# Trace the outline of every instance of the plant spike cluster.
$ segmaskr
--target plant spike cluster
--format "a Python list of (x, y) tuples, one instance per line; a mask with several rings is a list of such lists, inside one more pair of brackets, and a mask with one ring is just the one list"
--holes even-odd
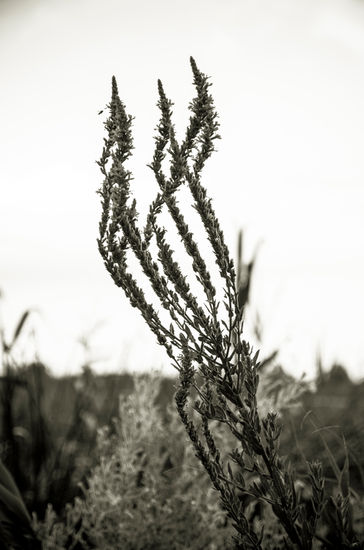
[[(131, 130), (132, 121), (119, 97), (116, 80), (112, 78), (112, 97), (105, 126), (107, 133), (101, 158), (98, 162), (104, 179), (101, 189), (102, 214), (99, 229), (98, 247), (106, 267), (117, 286), (122, 288), (133, 307), (137, 307), (160, 344), (164, 346), (180, 376), (180, 385), (175, 397), (178, 411), (199, 459), (208, 473), (237, 532), (236, 540), (237, 548), (262, 549), (263, 531), (257, 533), (247, 518), (247, 512), (242, 495), (268, 503), (286, 532), (287, 546), (307, 550), (311, 549), (317, 522), (323, 507), (324, 489), (321, 469), (315, 464), (307, 464), (312, 493), (309, 504), (303, 503), (297, 493), (289, 463), (278, 455), (280, 428), (276, 414), (270, 412), (264, 419), (259, 416), (256, 397), (259, 380), (258, 355), (242, 337), (243, 311), (233, 264), (214, 210), (201, 181), (202, 169), (214, 150), (219, 126), (207, 76), (201, 73), (192, 57), (191, 65), (197, 94), (189, 106), (192, 113), (183, 143), (178, 143), (172, 119), (172, 103), (165, 94), (162, 83), (158, 81), (160, 118), (155, 139), (155, 151), (150, 165), (160, 190), (151, 204), (144, 229), (138, 229), (136, 202), (130, 196), (131, 173), (124, 166), (133, 149)], [(179, 207), (176, 195), (181, 185), (186, 185), (191, 193), (193, 205), (200, 217), (211, 245), (224, 287), (227, 322), (220, 318), (216, 292), (205, 261)], [(158, 217), (163, 208), (169, 212), (206, 298), (205, 308), (201, 306), (174, 255), (173, 250), (167, 240), (166, 229), (158, 224)], [(128, 248), (134, 253), (162, 306), (170, 315), (171, 323), (168, 327), (162, 323), (154, 306), (147, 302), (144, 292), (128, 269), (127, 260)], [(210, 425), (212, 421), (225, 425), (235, 438), (237, 445), (224, 465)], [(188, 404), (191, 400), (191, 390), (197, 391), (198, 399), (192, 406), (202, 422), (196, 427), (196, 417), (189, 412)], [(161, 167), (167, 155), (170, 161), (169, 175)], [(150, 246), (153, 236), (157, 247), (157, 257), (153, 257)], [(203, 380), (197, 383), (197, 372)]]

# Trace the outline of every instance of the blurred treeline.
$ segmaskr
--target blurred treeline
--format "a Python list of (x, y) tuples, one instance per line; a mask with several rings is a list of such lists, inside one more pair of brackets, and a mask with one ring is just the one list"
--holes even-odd
[[(75, 496), (80, 495), (79, 483), (85, 480), (92, 467), (97, 463), (96, 442), (98, 429), (105, 426), (113, 429), (112, 419), (118, 415), (120, 395), (132, 394), (134, 386), (133, 376), (129, 374), (96, 375), (89, 366), (84, 366), (81, 375), (55, 378), (41, 362), (27, 365), (8, 367), (0, 381), (0, 436), (1, 440), (0, 457), (13, 475), (28, 509), (37, 513), (38, 517), (43, 517), (48, 503), (52, 504), (57, 513), (61, 513), (66, 503), (72, 501)], [(364, 485), (364, 382), (354, 383), (349, 377), (344, 367), (335, 365), (325, 373), (320, 367), (314, 384), (304, 386), (300, 407), (288, 407), (281, 412), (284, 427), (281, 446), (282, 454), (288, 454), (299, 470), (303, 454), (306, 459), (319, 459), (323, 461), (326, 479), (334, 478), (324, 445), (323, 437), (342, 468), (345, 460), (344, 436), (350, 456), (350, 476), (353, 489), (362, 492)], [(279, 392), (292, 379), (279, 367), (267, 367), (271, 395), (279, 400)], [(163, 378), (155, 404), (165, 411), (168, 404), (172, 405), (176, 381), (170, 378)]]

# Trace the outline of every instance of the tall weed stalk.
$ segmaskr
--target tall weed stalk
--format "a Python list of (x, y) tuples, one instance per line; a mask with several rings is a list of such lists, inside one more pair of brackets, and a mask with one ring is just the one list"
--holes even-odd
[[(156, 129), (154, 156), (150, 165), (159, 189), (150, 207), (144, 227), (139, 225), (136, 202), (131, 193), (132, 173), (125, 166), (133, 151), (132, 120), (119, 97), (116, 79), (112, 78), (112, 95), (105, 127), (107, 134), (99, 164), (104, 179), (100, 191), (102, 211), (99, 229), (98, 247), (106, 268), (116, 285), (122, 289), (132, 305), (138, 309), (160, 345), (164, 346), (172, 364), (179, 371), (179, 384), (175, 397), (177, 409), (199, 460), (207, 473), (235, 530), (234, 541), (236, 548), (259, 549), (264, 548), (264, 527), (249, 520), (249, 512), (252, 500), (262, 502), (282, 526), (282, 546), (307, 550), (312, 548), (324, 502), (324, 482), (321, 465), (317, 462), (306, 462), (308, 493), (304, 499), (297, 487), (297, 478), (287, 458), (280, 456), (279, 445), (281, 427), (277, 412), (259, 410), (257, 397), (260, 367), (258, 355), (243, 335), (244, 303), (242, 293), (237, 286), (235, 269), (220, 224), (201, 178), (203, 168), (214, 151), (219, 129), (218, 117), (210, 91), (210, 82), (190, 58), (196, 95), (189, 106), (191, 114), (183, 141), (178, 141), (172, 119), (172, 101), (167, 97), (160, 79), (158, 84), (160, 119)], [(183, 186), (189, 190), (193, 207), (200, 217), (218, 269), (223, 296), (221, 303), (207, 262), (178, 202), (178, 195)], [(193, 287), (176, 257), (173, 244), (168, 240), (169, 233), (160, 221), (163, 211), (169, 213), (192, 266), (195, 279)], [(137, 258), (144, 274), (169, 320), (165, 322), (154, 304), (147, 300), (144, 290), (127, 266), (130, 252)], [(226, 430), (232, 437), (232, 444), (227, 455), (216, 436), (216, 426)], [(345, 512), (341, 523), (346, 521), (346, 508), (350, 505), (348, 495), (342, 495), (340, 505)], [(197, 281), (202, 293), (193, 292)], [(349, 532), (347, 541), (356, 543)], [(169, 161), (168, 171), (164, 168)]]

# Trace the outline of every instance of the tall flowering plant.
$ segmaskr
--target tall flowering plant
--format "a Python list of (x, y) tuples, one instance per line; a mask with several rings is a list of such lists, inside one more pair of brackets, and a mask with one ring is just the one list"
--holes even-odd
[[(196, 95), (189, 106), (191, 114), (183, 141), (177, 139), (172, 117), (172, 103), (165, 93), (162, 83), (158, 81), (160, 119), (156, 129), (154, 156), (150, 165), (159, 189), (150, 206), (144, 227), (139, 225), (136, 203), (131, 194), (132, 173), (125, 167), (133, 151), (132, 120), (119, 97), (116, 79), (112, 78), (112, 95), (105, 127), (107, 134), (99, 164), (104, 179), (99, 191), (102, 207), (99, 229), (98, 247), (106, 268), (116, 285), (122, 289), (132, 305), (138, 309), (160, 345), (164, 346), (173, 366), (179, 371), (179, 386), (175, 395), (177, 410), (195, 450), (196, 455), (207, 472), (236, 531), (235, 541), (238, 548), (251, 549), (263, 548), (264, 530), (248, 518), (248, 509), (252, 500), (262, 502), (269, 507), (281, 524), (287, 546), (306, 550), (311, 549), (324, 502), (324, 483), (320, 463), (307, 463), (309, 494), (304, 501), (295, 481), (295, 475), (288, 461), (279, 455), (280, 424), (276, 412), (260, 414), (257, 399), (259, 368), (258, 356), (243, 336), (243, 304), (237, 287), (235, 269), (213, 206), (201, 181), (201, 175), (206, 162), (214, 151), (219, 129), (218, 117), (210, 91), (209, 78), (199, 70), (194, 60), (190, 58)], [(216, 287), (199, 246), (180, 208), (177, 197), (183, 185), (190, 193), (192, 205), (200, 217), (217, 265), (223, 294), (222, 304), (218, 301)], [(166, 211), (173, 221), (202, 293), (193, 293), (191, 283), (177, 260), (166, 229), (160, 222), (162, 211)], [(157, 308), (148, 301), (142, 288), (127, 266), (129, 253), (134, 254), (169, 320), (163, 322)], [(220, 426), (228, 431), (234, 444), (228, 450), (220, 448), (215, 428)], [(169, 170), (164, 169), (169, 160)]]

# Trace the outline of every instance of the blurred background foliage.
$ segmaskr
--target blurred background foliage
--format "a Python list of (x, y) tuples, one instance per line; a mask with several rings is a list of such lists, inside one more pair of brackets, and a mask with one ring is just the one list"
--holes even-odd
[[(18, 367), (13, 376), (17, 381), (9, 408), (8, 394), (3, 393), (9, 382), (3, 377), (1, 381), (1, 417), (3, 422), (5, 407), (11, 410), (12, 438), (2, 422), (1, 443), (1, 459), (13, 475), (28, 510), (37, 515), (36, 530), (47, 548), (209, 548), (229, 548), (231, 528), (219, 506), (217, 493), (210, 489), (208, 479), (196, 459), (178, 418), (173, 416), (175, 380), (159, 377), (147, 413), (143, 409), (140, 419), (130, 427), (131, 419), (137, 419), (138, 408), (137, 395), (145, 395), (145, 386), (152, 386), (149, 374), (134, 377), (130, 374), (100, 376), (85, 366), (80, 376), (53, 378), (42, 363)], [(327, 490), (335, 492), (337, 485), (334, 470), (324, 442), (330, 449), (340, 470), (344, 468), (348, 446), (351, 493), (362, 502), (364, 494), (363, 472), (364, 464), (363, 422), (364, 414), (364, 383), (352, 383), (342, 366), (336, 365), (326, 372), (319, 372), (314, 385), (292, 379), (281, 367), (270, 364), (262, 378), (262, 406), (279, 409), (284, 427), (281, 438), (281, 453), (289, 456), (297, 473), (303, 480), (307, 472), (303, 460), (320, 460), (323, 464)], [(125, 454), (125, 437), (120, 437), (120, 426), (124, 421), (129, 428), (129, 441), (134, 443), (124, 459), (131, 467), (122, 466), (121, 470), (133, 471), (126, 491), (120, 480), (120, 448)], [(88, 546), (77, 546), (77, 534), (82, 522), (84, 531), (94, 536)], [(358, 532), (364, 532), (363, 508), (356, 507)], [(102, 536), (108, 538), (112, 531), (114, 543), (104, 546), (100, 543)], [(106, 525), (95, 527), (95, 518), (106, 516)], [(211, 524), (218, 527), (211, 540), (207, 535)], [(181, 545), (188, 532), (191, 537), (190, 546)], [(141, 509), (147, 500), (154, 503), (154, 508)], [(125, 513), (125, 505), (131, 500), (129, 515)], [(135, 534), (127, 542), (124, 536), (126, 532)], [(128, 499), (130, 486), (138, 488)], [(121, 531), (118, 536), (114, 533), (117, 524)], [(173, 546), (172, 541), (180, 540), (180, 546)], [(167, 492), (170, 501), (161, 501)], [(194, 547), (191, 541), (197, 541), (200, 536), (200, 543)], [(129, 409), (120, 405), (124, 402), (129, 403)], [(144, 393), (139, 390), (144, 382)]]
[[(0, 458), (11, 473), (29, 512), (34, 514), (34, 526), (46, 549), (73, 548), (228, 548), (232, 529), (219, 506), (216, 494), (209, 489), (209, 482), (193, 455), (183, 429), (173, 411), (176, 379), (159, 376), (123, 374), (99, 375), (92, 371), (91, 363), (85, 363), (77, 376), (54, 377), (46, 366), (39, 361), (19, 364), (13, 360), (13, 350), (31, 312), (25, 311), (9, 342), (1, 331), (2, 373), (0, 380)], [(317, 358), (315, 381), (298, 380), (286, 373), (280, 364), (278, 349), (261, 358), (261, 377), (259, 405), (263, 412), (273, 408), (278, 410), (284, 427), (281, 438), (281, 453), (289, 456), (298, 475), (302, 476), (304, 492), (305, 460), (321, 460), (328, 490), (334, 494), (337, 486), (336, 465), (343, 472), (348, 458), (351, 494), (358, 501), (354, 521), (357, 534), (364, 533), (363, 498), (364, 494), (364, 381), (353, 383), (343, 365), (335, 364), (327, 370)], [(242, 255), (242, 234), (238, 246), (238, 289), (242, 307), (247, 307), (255, 259), (245, 264)], [(266, 546), (279, 545), (279, 525), (272, 536), (267, 528)], [(259, 320), (255, 332), (258, 343), (264, 348)], [(260, 521), (262, 513), (252, 508), (252, 521)], [(187, 531), (191, 535), (190, 546), (183, 546)], [(329, 532), (324, 534), (335, 542), (335, 536)], [(100, 536), (105, 538), (101, 547)], [(211, 533), (212, 522), (216, 529)]]

